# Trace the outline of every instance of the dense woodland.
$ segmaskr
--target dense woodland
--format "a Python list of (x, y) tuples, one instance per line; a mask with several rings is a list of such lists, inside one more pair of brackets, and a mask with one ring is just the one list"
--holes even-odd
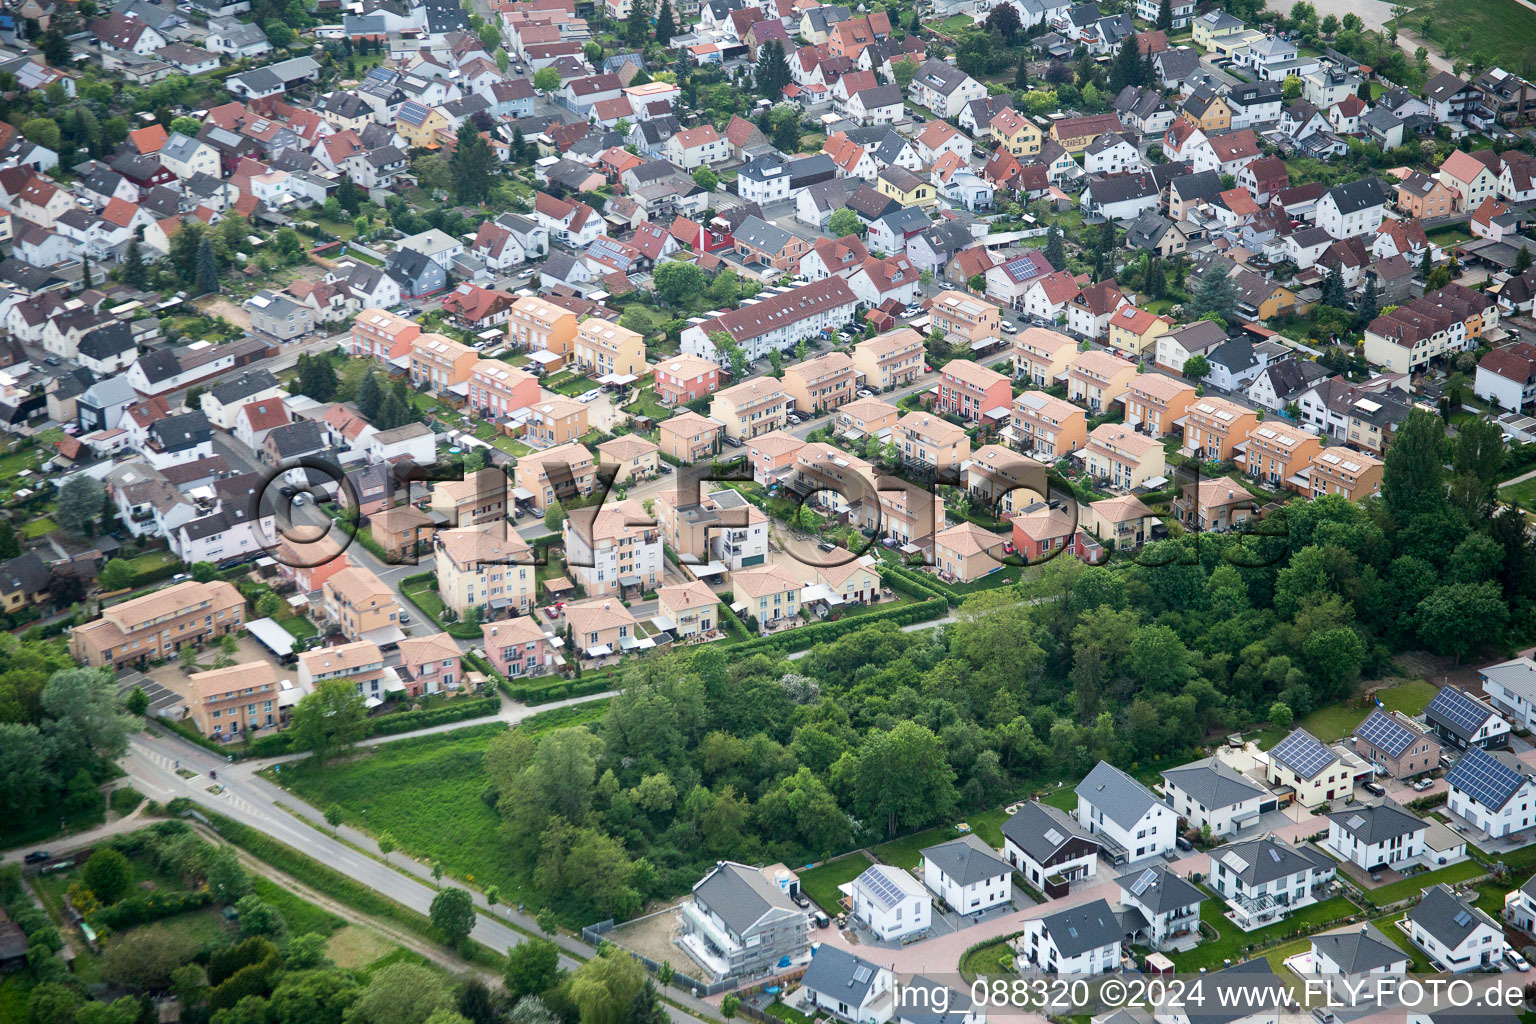
[(793, 661), (762, 654), (736, 660), (712, 646), (631, 666), (623, 693), (601, 722), (533, 737), (514, 731), (493, 741), (485, 760), (508, 851), (541, 894), (570, 922), (634, 914), (645, 900), (685, 892), (717, 858), (802, 863), (991, 806), (1055, 780), (1075, 781), (1101, 757), (1123, 766), (1195, 755), (1208, 738), (1265, 721), (1279, 725), (1349, 695), (1362, 679), (1391, 673), (1394, 653), (1419, 648), (1458, 658), (1498, 654), (1530, 633), (1536, 560), (1519, 510), (1493, 511), (1492, 495), (1505, 461), (1497, 427), (1472, 422), (1452, 441), (1434, 416), (1415, 411), (1392, 443), (1382, 498), (1355, 504), (1335, 496), (1291, 502), (1248, 534), (1180, 536), (1148, 546), (1136, 559), (1093, 568), (1064, 557), (1047, 564), (1016, 586), (971, 597), (943, 629), (904, 634), (889, 624), (870, 625)]

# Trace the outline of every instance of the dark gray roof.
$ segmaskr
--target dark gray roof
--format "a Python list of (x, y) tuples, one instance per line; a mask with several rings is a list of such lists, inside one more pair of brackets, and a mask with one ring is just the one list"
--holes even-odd
[(1102, 898), (1079, 906), (1070, 908), (1042, 918), (1040, 922), (1063, 958), (1067, 958), (1120, 941), (1123, 937), (1119, 921), (1107, 902)]
[(1071, 839), (1075, 837), (1098, 846), (1099, 842), (1088, 833), (1067, 813), (1049, 805), (1033, 801), (1023, 806), (1002, 824), (1001, 832), (1036, 863), (1044, 864)]
[(1355, 182), (1336, 186), (1327, 193), (1333, 200), (1340, 213), (1345, 215), (1385, 204), (1387, 198), (1380, 182), (1374, 178), (1367, 178)]
[(1360, 929), (1315, 936), (1311, 940), (1314, 949), (1325, 954), (1337, 965), (1344, 974), (1363, 974), (1409, 960), (1407, 954), (1394, 945), (1383, 942), (1369, 934), (1367, 927), (1362, 925)]
[(1127, 874), (1116, 879), (1118, 885), (1134, 898), (1142, 906), (1154, 914), (1161, 914), (1202, 902), (1206, 897), (1200, 890), (1187, 880), (1169, 870), (1165, 866), (1160, 865), (1132, 874)]
[(1407, 920), (1417, 923), (1446, 947), (1454, 950), (1482, 923), (1494, 929), (1496, 934), (1502, 934), (1501, 929), (1489, 916), (1474, 905), (1461, 902), (1448, 886), (1440, 884), (1424, 890), (1422, 898), (1409, 912)]
[(1296, 874), (1316, 864), (1311, 858), (1303, 856), (1298, 848), (1266, 837), (1251, 841), (1227, 845), (1211, 853), (1211, 861), (1213, 865), (1219, 862), (1249, 886), (1258, 886)]
[(311, 420), (298, 420), (272, 429), (267, 436), (267, 442), (273, 446), (279, 458), (288, 458), (301, 456), (325, 449), (325, 443), (318, 423)]
[(1382, 804), (1350, 808), (1328, 814), (1332, 827), (1352, 836), (1366, 845), (1373, 845), (1398, 836), (1409, 835), (1430, 827), (1426, 821), (1392, 804)]
[(165, 417), (152, 423), (149, 428), (149, 435), (163, 447), (172, 448), (198, 443), (211, 435), (211, 428), (208, 421), (201, 411), (192, 411), (185, 413)]
[(134, 350), (135, 346), (132, 330), (127, 323), (118, 322), (97, 328), (82, 336), (77, 349), (80, 355), (97, 359), (104, 359)]
[(757, 868), (733, 862), (722, 862), (693, 887), (694, 899), (719, 917), (737, 936), (744, 935), (766, 916), (776, 911), (789, 914), (798, 913), (786, 894), (766, 879)]
[(244, 373), (211, 389), (209, 393), (220, 404), (227, 405), (255, 395), (270, 388), (277, 387), (279, 382), (271, 372), (263, 368), (257, 368)]
[(1206, 758), (1164, 771), (1162, 777), (1177, 787), (1198, 803), (1207, 808), (1229, 807), (1264, 794), (1265, 790), (1217, 758)]
[(1224, 366), (1231, 374), (1239, 374), (1255, 365), (1257, 361), (1252, 343), (1245, 339), (1235, 338), (1226, 341), (1209, 352), (1208, 359), (1209, 364)]
[(1198, 1008), (1185, 1011), (1191, 1024), (1229, 1024), (1253, 1015), (1261, 1009), (1277, 1007), (1290, 997), (1289, 987), (1276, 976), (1264, 957), (1255, 958), (1226, 968), (1207, 977), (1207, 984), (1214, 982), (1212, 990), (1224, 993), (1220, 998), (1204, 1001)]
[(1128, 828), (1137, 823), (1151, 807), (1161, 803), (1145, 786), (1124, 772), (1104, 761), (1100, 761), (1074, 790), (1081, 801), (1086, 801), (1123, 827)]
[(957, 885), (967, 886), (992, 878), (1008, 875), (1012, 870), (985, 842), (972, 833), (947, 842), (923, 849), (921, 855), (940, 870)]
[(49, 571), (36, 553), (28, 552), (0, 563), (0, 592), (9, 593), (38, 594), (47, 590), (50, 578)]
[(1177, 192), (1182, 201), (1186, 203), (1197, 200), (1214, 201), (1223, 189), (1219, 173), (1212, 171), (1203, 171), (1177, 177), (1170, 183), (1170, 187)]
[(880, 966), (828, 943), (820, 943), (814, 952), (801, 980), (802, 987), (825, 994), (852, 1007), (862, 1006), (881, 971)]

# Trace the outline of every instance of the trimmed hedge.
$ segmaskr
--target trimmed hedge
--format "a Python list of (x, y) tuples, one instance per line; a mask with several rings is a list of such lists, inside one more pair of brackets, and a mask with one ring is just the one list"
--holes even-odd
[(908, 625), (946, 616), (949, 609), (948, 601), (941, 597), (931, 597), (925, 600), (885, 611), (847, 617), (837, 620), (796, 627), (783, 632), (731, 647), (732, 656), (748, 656), (759, 653), (787, 653), (807, 649), (818, 644), (834, 640), (864, 626), (878, 622), (892, 622), (898, 625)]
[(509, 684), (508, 695), (531, 706), (600, 693), (613, 688), (618, 684), (617, 673), (604, 672), (585, 676), (581, 679), (568, 681), (558, 679), (542, 685), (520, 687)]
[[(500, 699), (494, 696), (477, 699), (459, 699), (441, 707), (417, 711), (396, 712), (367, 720), (363, 738), (392, 735), (468, 719), (498, 714), (500, 710)], [(293, 752), (289, 733), (281, 732), (257, 738), (247, 746), (244, 756), (269, 757)]]
[(879, 567), (882, 579), (896, 592), (922, 599), (933, 597), (944, 598), (947, 602), (953, 596), (929, 576), (895, 564), (884, 564)]
[(102, 907), (92, 912), (86, 920), (94, 927), (103, 927), (120, 930), (177, 915), (209, 905), (213, 900), (206, 888), (193, 891), (158, 891), (129, 897), (109, 906)]

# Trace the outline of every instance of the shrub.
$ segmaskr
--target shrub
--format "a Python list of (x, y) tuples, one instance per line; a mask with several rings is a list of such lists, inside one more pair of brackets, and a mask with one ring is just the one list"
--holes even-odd
[(190, 891), (159, 891), (129, 897), (99, 909), (86, 917), (93, 927), (120, 930), (173, 916), (210, 905), (213, 896), (205, 890)]

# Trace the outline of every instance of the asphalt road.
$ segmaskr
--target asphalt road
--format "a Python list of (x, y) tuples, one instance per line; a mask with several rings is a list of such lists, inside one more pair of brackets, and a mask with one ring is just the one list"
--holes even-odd
[[(155, 732), (135, 735), (123, 765), (141, 792), (162, 803), (180, 795), (261, 832), (302, 852), (410, 908), (427, 915), (436, 890), (427, 867), (397, 854), (385, 865), (371, 836), (343, 825), (333, 837), (320, 812), (293, 795), (256, 776), (261, 763), (229, 763), (213, 753), (174, 736)], [(470, 889), (480, 913), (470, 936), (490, 948), (503, 953), (539, 932), (532, 917), (504, 905), (493, 912), (480, 893)], [(668, 997), (689, 1006), (691, 1013), (667, 1005), (668, 1014), (676, 1021), (692, 1022), (699, 1016), (716, 1020), (719, 1014), (705, 1002), (673, 990)], [(562, 949), (561, 967), (574, 971), (593, 951), (573, 937), (557, 936)], [(177, 775), (177, 765), (199, 773), (189, 780)], [(209, 786), (222, 786), (221, 794), (209, 793)]]

